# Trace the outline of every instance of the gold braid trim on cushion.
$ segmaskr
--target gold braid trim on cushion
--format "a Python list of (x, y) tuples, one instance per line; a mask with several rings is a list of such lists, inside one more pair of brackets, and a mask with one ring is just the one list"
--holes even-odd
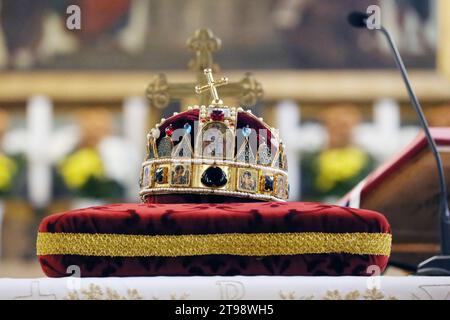
[(236, 233), (185, 235), (136, 235), (114, 234), (64, 233), (55, 233), (39, 232), (37, 239), (37, 255), (68, 255), (126, 257), (158, 256), (163, 257), (192, 256), (216, 254), (229, 255), (252, 256), (291, 255), (302, 254), (343, 253), (366, 255), (380, 255), (389, 256), (391, 248), (391, 234), (383, 233), (326, 233), (312, 232), (290, 233)]

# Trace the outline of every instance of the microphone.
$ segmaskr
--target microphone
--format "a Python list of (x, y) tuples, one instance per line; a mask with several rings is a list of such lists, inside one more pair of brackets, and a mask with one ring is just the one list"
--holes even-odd
[(358, 28), (366, 28), (367, 26), (367, 20), (369, 17), (369, 15), (365, 13), (361, 12), (353, 12), (348, 15), (348, 21), (353, 27)]
[(414, 108), (419, 120), (419, 122), (424, 132), (430, 149), (435, 160), (438, 173), (440, 191), (439, 198), (440, 202), (439, 207), (439, 211), (441, 234), (441, 255), (432, 257), (419, 264), (417, 268), (416, 274), (421, 275), (450, 276), (450, 214), (447, 196), (447, 189), (445, 176), (442, 161), (435, 142), (430, 132), (429, 127), (418, 99), (415, 94), (410, 83), (407, 71), (400, 54), (394, 41), (388, 30), (381, 26), (375, 29), (369, 29), (367, 23), (369, 15), (362, 12), (351, 12), (348, 17), (348, 21), (354, 28), (366, 28), (369, 30), (376, 30), (381, 32), (386, 38), (395, 60), (397, 67), (400, 72), (408, 93), (411, 103)]

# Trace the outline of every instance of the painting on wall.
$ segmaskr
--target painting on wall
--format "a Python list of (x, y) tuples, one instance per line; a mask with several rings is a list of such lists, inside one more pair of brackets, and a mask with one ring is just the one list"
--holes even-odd
[[(391, 29), (409, 66), (419, 68), (435, 68), (437, 23), (435, 14), (438, 0), (342, 0), (338, 1), (316, 0), (235, 0), (210, 2), (202, 0), (181, 1), (177, 0), (72, 0), (0, 0), (0, 70), (132, 70), (185, 69), (189, 56), (185, 49), (185, 39), (200, 27), (208, 26), (227, 45), (218, 54), (222, 67), (228, 69), (313, 69), (390, 68), (394, 66), (383, 41), (373, 33), (352, 30), (345, 20), (349, 11), (364, 10), (370, 5), (380, 5), (382, 22)], [(66, 24), (68, 18), (67, 7), (74, 4), (80, 7), (81, 30), (68, 30)], [(323, 50), (323, 43), (334, 50)]]

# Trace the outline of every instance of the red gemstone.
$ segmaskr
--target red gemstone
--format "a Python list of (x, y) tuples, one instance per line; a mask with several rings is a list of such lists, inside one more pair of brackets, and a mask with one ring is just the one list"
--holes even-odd
[(217, 109), (212, 111), (210, 116), (213, 121), (223, 121), (225, 116), (223, 111), (221, 110)]
[(170, 135), (171, 137), (174, 131), (174, 127), (173, 129), (172, 125), (169, 125), (169, 126), (165, 128), (165, 131), (166, 135), (170, 137)]

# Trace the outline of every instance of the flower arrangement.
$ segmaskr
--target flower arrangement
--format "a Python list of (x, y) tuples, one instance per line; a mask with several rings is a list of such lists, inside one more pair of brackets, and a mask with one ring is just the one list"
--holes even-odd
[(10, 192), (12, 188), (14, 183), (14, 179), (18, 171), (18, 165), (14, 159), (4, 154), (0, 154), (0, 195), (4, 196)]
[(315, 180), (315, 185), (317, 189), (323, 192), (328, 192), (333, 189), (339, 184), (359, 175), (362, 170), (368, 163), (368, 155), (358, 148), (352, 147), (346, 147), (346, 148), (326, 150), (319, 154), (317, 161), (317, 173)]
[(374, 160), (364, 150), (351, 146), (326, 149), (320, 152), (307, 154), (302, 157), (302, 195), (305, 200), (317, 201), (321, 201), (327, 198), (334, 200), (344, 195), (349, 191), (374, 168)]
[(123, 187), (117, 182), (106, 176), (102, 158), (97, 150), (93, 148), (82, 148), (68, 155), (58, 166), (58, 171), (63, 181), (69, 192), (78, 197), (99, 198), (120, 198), (123, 193)]

